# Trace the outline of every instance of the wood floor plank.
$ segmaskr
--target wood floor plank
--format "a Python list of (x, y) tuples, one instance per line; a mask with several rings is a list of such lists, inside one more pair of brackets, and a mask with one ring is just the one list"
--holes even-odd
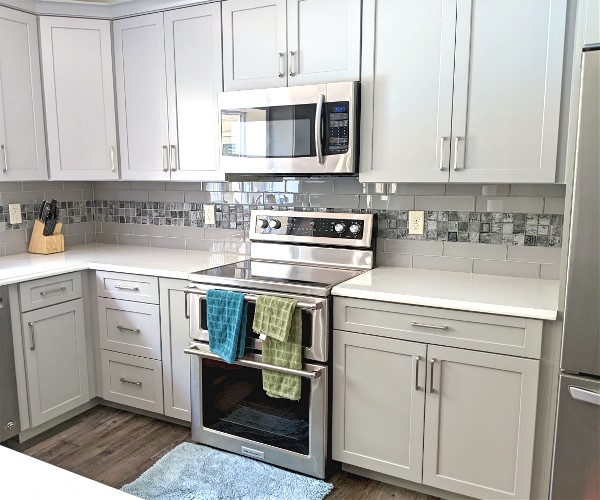
[[(98, 406), (24, 443), (20, 443), (15, 439), (7, 441), (4, 445), (59, 467), (116, 488), (131, 482), (163, 456), (182, 442), (191, 441), (190, 428), (104, 406)], [(328, 480), (334, 484), (334, 489), (326, 500), (435, 500), (434, 498), (401, 488), (344, 472), (338, 472)]]

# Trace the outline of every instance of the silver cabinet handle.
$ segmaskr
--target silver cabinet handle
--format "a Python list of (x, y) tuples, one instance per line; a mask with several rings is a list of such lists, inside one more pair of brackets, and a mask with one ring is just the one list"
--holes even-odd
[(135, 333), (140, 333), (141, 331), (141, 330), (137, 328), (133, 328), (125, 327), (121, 325), (117, 325), (116, 329), (117, 328), (120, 331), (125, 331)]
[(458, 148), (460, 140), (462, 140), (462, 137), (458, 136), (456, 137), (455, 138), (454, 151), (454, 155), (453, 170), (456, 171), (461, 170), (458, 166)]
[(114, 286), (115, 289), (117, 289), (132, 291), (139, 291), (139, 287), (135, 286), (127, 286), (119, 283)]
[(569, 392), (571, 396), (574, 399), (593, 404), (593, 405), (600, 406), (600, 393), (573, 386), (569, 386)]
[(39, 292), (40, 295), (43, 296), (55, 293), (64, 292), (68, 289), (65, 287), (62, 287), (58, 288)]
[(436, 359), (437, 358), (431, 358), (430, 363), (430, 381), (429, 390), (430, 394), (435, 392), (433, 385), (434, 381), (434, 370)]
[(168, 162), (168, 158), (169, 154), (167, 145), (163, 145), (162, 148), (162, 152), (163, 170), (164, 172), (168, 172), (169, 168)]
[(184, 305), (184, 309), (185, 319), (190, 319), (189, 308), (189, 292), (188, 290), (184, 290), (184, 300), (185, 304)]
[(439, 164), (439, 168), (440, 172), (445, 170), (444, 161), (444, 149), (445, 143), (449, 138), (445, 136), (440, 138), (440, 153), (439, 151), (440, 157)]
[(110, 149), (110, 156), (111, 168), (112, 172), (115, 172), (116, 167), (115, 164), (115, 148), (111, 146)]
[(171, 171), (175, 171), (178, 169), (178, 165), (177, 150), (175, 145), (171, 145), (170, 148), (170, 169)]
[(28, 324), (30, 335), (30, 350), (32, 350), (32, 351), (36, 349), (35, 340), (34, 323), (32, 322), (28, 322)]
[(421, 358), (420, 356), (416, 356), (415, 361), (415, 389), (416, 391), (420, 391), (422, 389), (420, 385), (419, 384), (419, 366)]
[(443, 325), (433, 325), (416, 322), (411, 320), (410, 325), (416, 327), (427, 328), (441, 330), (447, 330), (449, 326)]
[(295, 72), (293, 67), (294, 65), (294, 57), (296, 54), (296, 52), (294, 51), (289, 51), (289, 76), (296, 76), (297, 73)]
[(3, 160), (3, 172), (6, 173), (8, 172), (8, 168), (7, 151), (6, 145), (2, 144), (4, 145), (0, 145), (0, 149), (2, 150)]
[(128, 380), (123, 377), (119, 378), (120, 382), (133, 385), (140, 387), (142, 386), (142, 382), (140, 381), (132, 381)]
[(315, 141), (317, 153), (318, 160), (319, 164), (324, 164), (324, 159), (322, 143), (322, 109), (325, 98), (325, 94), (319, 94), (319, 95), (316, 107), (315, 122)]
[(284, 61), (285, 53), (281, 52), (278, 53), (279, 59), (279, 68), (278, 77), (283, 78), (285, 75), (283, 68), (285, 63)]

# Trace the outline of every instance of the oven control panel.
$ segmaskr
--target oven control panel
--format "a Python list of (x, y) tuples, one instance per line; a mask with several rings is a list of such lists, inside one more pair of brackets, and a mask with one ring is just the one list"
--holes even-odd
[(293, 212), (285, 211), (252, 211), (251, 218), (251, 240), (312, 243), (318, 245), (334, 244), (340, 246), (362, 246), (367, 248), (371, 246), (373, 215), (367, 214)]
[(338, 102), (326, 103), (325, 107), (326, 111), (326, 135), (325, 154), (330, 155), (343, 154), (348, 153), (350, 136), (349, 128), (350, 102)]

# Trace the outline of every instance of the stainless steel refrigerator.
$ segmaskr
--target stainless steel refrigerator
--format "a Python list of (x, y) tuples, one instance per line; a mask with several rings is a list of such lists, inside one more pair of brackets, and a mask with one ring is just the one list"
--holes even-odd
[(571, 226), (569, 242), (559, 396), (551, 495), (556, 500), (600, 498), (600, 201), (600, 45), (585, 46), (583, 53), (580, 111), (571, 213)]

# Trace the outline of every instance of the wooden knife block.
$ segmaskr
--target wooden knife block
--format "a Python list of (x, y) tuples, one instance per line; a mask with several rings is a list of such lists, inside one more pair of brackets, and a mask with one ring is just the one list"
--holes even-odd
[(49, 254), (63, 252), (64, 250), (64, 237), (61, 233), (62, 223), (57, 223), (53, 235), (49, 236), (43, 236), (44, 224), (39, 220), (35, 220), (34, 227), (28, 249), (29, 253), (42, 254)]

